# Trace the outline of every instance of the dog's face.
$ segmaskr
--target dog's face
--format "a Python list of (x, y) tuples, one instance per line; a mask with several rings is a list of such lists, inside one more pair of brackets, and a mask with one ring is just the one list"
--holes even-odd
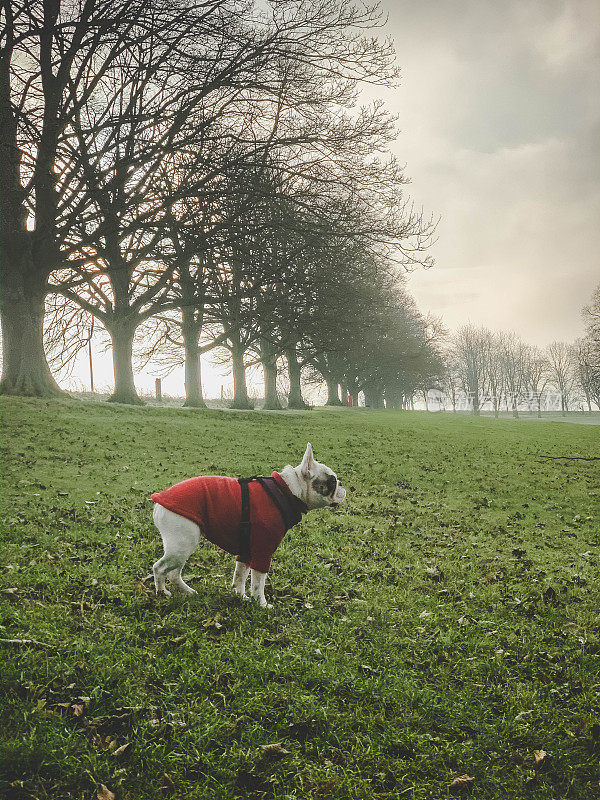
[(303, 459), (297, 470), (305, 484), (306, 505), (312, 509), (337, 506), (346, 499), (346, 491), (341, 485), (336, 475), (329, 467), (316, 461), (310, 443), (308, 443)]

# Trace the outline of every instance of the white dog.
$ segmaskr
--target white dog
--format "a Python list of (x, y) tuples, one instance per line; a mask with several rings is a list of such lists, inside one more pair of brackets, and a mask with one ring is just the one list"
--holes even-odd
[(191, 594), (195, 591), (182, 580), (181, 573), (186, 561), (199, 543), (200, 535), (237, 557), (232, 586), (236, 593), (244, 597), (247, 578), (251, 571), (251, 595), (263, 608), (268, 606), (264, 594), (265, 583), (272, 556), (287, 530), (298, 522), (306, 511), (338, 505), (345, 500), (346, 492), (331, 469), (314, 459), (312, 448), (309, 442), (302, 461), (296, 468), (288, 465), (270, 477), (256, 477), (238, 480), (229, 477), (207, 476), (192, 478), (151, 496), (155, 503), (154, 521), (162, 537), (165, 555), (152, 566), (157, 593), (170, 594), (166, 587), (166, 578), (180, 592)]

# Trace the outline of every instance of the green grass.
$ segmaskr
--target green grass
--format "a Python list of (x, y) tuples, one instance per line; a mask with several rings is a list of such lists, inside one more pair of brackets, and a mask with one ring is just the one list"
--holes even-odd
[[(120, 407), (79, 401), (53, 402), (7, 398), (3, 403), (3, 550), (2, 639), (30, 639), (50, 646), (3, 645), (2, 792), (12, 798), (95, 798), (100, 784), (130, 800), (158, 798), (446, 798), (454, 777), (468, 773), (473, 798), (591, 798), (600, 796), (600, 599), (598, 586), (600, 462), (544, 459), (544, 455), (600, 456), (598, 427), (364, 410), (277, 414)], [(196, 473), (251, 475), (298, 462), (309, 439), (317, 457), (335, 469), (350, 493), (338, 511), (314, 512), (287, 535), (274, 560), (267, 593), (275, 609), (265, 612), (230, 595), (232, 559), (204, 543), (185, 569), (198, 594), (190, 599), (156, 599), (143, 580), (161, 549), (151, 519), (150, 493)], [(260, 747), (279, 742), (287, 752), (271, 759)], [(546, 750), (544, 762), (536, 768), (533, 750)]]

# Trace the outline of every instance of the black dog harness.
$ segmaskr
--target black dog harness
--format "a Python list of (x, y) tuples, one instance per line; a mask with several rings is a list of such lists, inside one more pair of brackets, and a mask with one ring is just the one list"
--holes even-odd
[(251, 557), (251, 535), (249, 483), (257, 480), (280, 512), (286, 531), (299, 521), (299, 511), (292, 505), (294, 498), (298, 505), (304, 505), (300, 500), (286, 495), (273, 477), (258, 476), (238, 479), (241, 490), (241, 518), (238, 536), (238, 558), (245, 563), (250, 563)]

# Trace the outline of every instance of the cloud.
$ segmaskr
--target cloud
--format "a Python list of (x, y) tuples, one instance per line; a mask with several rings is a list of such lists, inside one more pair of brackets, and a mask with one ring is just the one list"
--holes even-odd
[(468, 321), (517, 331), (531, 342), (542, 345), (557, 338), (573, 339), (582, 332), (580, 310), (600, 278), (596, 255), (600, 249), (600, 164), (597, 153), (600, 113), (595, 94), (599, 47), (596, 4), (582, 0), (563, 2), (489, 2), (485, 0), (390, 2), (390, 33), (395, 39), (403, 77), (401, 88), (385, 97), (399, 114), (401, 129), (395, 149), (413, 181), (408, 191), (427, 212), (440, 213), (439, 240), (432, 250), (438, 265), (431, 271), (414, 273), (409, 284), (422, 308), (441, 314), (452, 328)]

